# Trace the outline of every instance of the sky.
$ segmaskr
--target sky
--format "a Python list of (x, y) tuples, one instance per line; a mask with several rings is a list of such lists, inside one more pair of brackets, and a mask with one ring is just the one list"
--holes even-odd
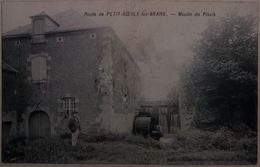
[[(142, 97), (152, 99), (166, 99), (169, 91), (177, 86), (180, 72), (183, 68), (191, 60), (193, 55), (191, 48), (195, 40), (198, 40), (202, 31), (207, 27), (209, 21), (218, 19), (235, 10), (237, 10), (240, 15), (257, 14), (257, 4), (253, 3), (219, 2), (173, 2), (165, 0), (143, 0), (139, 1), (135, 0), (127, 1), (117, 0), (67, 1), (55, 0), (57, 1), (25, 2), (5, 2), (2, 6), (2, 32), (6, 32), (19, 26), (27, 24), (32, 20), (28, 17), (43, 11), (50, 16), (68, 9), (73, 9), (84, 15), (85, 12), (89, 13), (112, 12), (121, 12), (125, 11), (142, 12), (149, 12), (153, 11), (158, 12), (166, 12), (169, 16), (85, 16), (97, 23), (100, 26), (111, 26), (134, 57), (138, 64), (141, 70), (140, 74), (142, 83)], [(197, 12), (202, 14), (204, 12), (215, 13), (215, 16), (178, 16), (178, 12), (189, 12), (193, 14)], [(173, 13), (176, 15), (169, 15)]]

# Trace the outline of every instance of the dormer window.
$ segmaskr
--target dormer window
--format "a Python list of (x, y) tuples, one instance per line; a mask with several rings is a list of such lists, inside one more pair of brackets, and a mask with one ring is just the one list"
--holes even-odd
[(42, 43), (48, 41), (46, 40), (45, 39), (45, 33), (55, 30), (58, 26), (59, 28), (59, 24), (45, 13), (46, 12), (42, 12), (33, 16), (31, 16), (32, 22), (32, 43)]
[(33, 37), (32, 35), (33, 39), (32, 38), (33, 42), (34, 43), (40, 43), (45, 41), (44, 35), (45, 31), (45, 27), (44, 18), (40, 18), (38, 19), (34, 19), (33, 22), (33, 35), (32, 33)]

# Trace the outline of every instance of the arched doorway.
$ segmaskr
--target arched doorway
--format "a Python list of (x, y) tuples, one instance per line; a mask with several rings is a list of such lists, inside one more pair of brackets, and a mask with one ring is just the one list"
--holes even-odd
[(50, 119), (49, 118), (48, 114), (42, 111), (35, 111), (33, 112), (32, 112), (29, 118), (29, 137), (34, 137), (32, 138), (39, 137), (47, 137), (51, 135)]

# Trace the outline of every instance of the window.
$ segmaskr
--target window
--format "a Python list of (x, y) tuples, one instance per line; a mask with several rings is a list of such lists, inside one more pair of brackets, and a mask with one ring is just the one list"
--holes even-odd
[(47, 81), (49, 80), (49, 76), (48, 75), (51, 68), (50, 65), (51, 57), (46, 53), (40, 53), (36, 54), (30, 54), (28, 58), (27, 59), (27, 69), (30, 75), (29, 74), (28, 79), (30, 82), (38, 84), (39, 83), (44, 83), (44, 84), (47, 89)]
[(35, 43), (44, 42), (44, 34), (45, 32), (44, 19), (37, 19), (33, 21), (33, 42)]
[(31, 59), (31, 71), (32, 81), (35, 82), (43, 82), (47, 80), (47, 58), (43, 56), (37, 56)]
[(69, 118), (67, 119), (72, 118), (70, 117), (74, 114), (72, 113), (78, 113), (78, 100), (74, 97), (67, 96), (62, 98), (61, 99), (60, 101), (61, 105), (61, 109), (60, 111), (64, 113), (65, 113), (65, 118)]
[(96, 39), (96, 34), (95, 33), (91, 33), (90, 35), (90, 39)]
[(56, 38), (56, 42), (60, 43), (58, 42), (64, 42), (64, 41), (63, 37), (58, 37)]

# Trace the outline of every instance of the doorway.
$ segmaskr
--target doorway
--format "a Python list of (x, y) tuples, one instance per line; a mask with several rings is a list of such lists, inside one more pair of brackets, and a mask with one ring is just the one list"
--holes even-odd
[(51, 135), (51, 133), (50, 120), (48, 114), (42, 111), (35, 111), (33, 112), (32, 112), (29, 118), (29, 137), (32, 138), (47, 137)]

